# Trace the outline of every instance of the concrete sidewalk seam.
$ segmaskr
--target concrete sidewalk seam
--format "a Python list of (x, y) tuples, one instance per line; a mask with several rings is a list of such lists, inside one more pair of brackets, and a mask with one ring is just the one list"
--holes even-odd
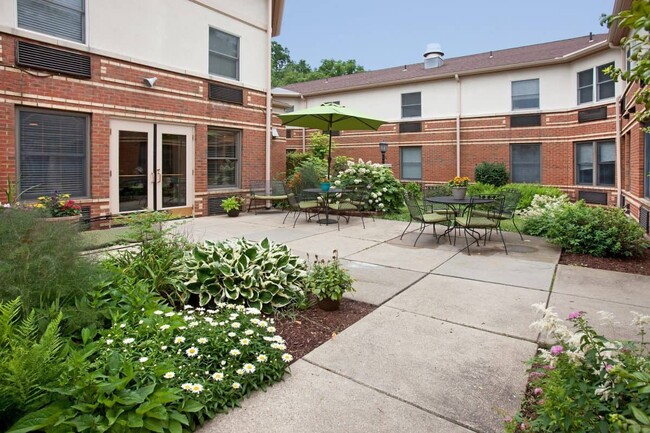
[(441, 276), (451, 278), (456, 278), (462, 280), (481, 282), (481, 283), (496, 284), (507, 287), (519, 288), (520, 289), (530, 290), (544, 292), (548, 292), (548, 289), (541, 289), (532, 287), (520, 286), (501, 282), (484, 280), (468, 278), (455, 275), (444, 274), (442, 273), (438, 273), (431, 271), (427, 274)]
[(349, 376), (340, 373), (311, 361), (303, 357), (301, 360), (314, 366), (329, 372), (359, 385), (395, 400), (403, 403), (422, 411), (468, 430), (477, 433), (485, 433), (465, 423), (453, 419), (445, 415), (436, 412), (392, 394), (357, 380)]

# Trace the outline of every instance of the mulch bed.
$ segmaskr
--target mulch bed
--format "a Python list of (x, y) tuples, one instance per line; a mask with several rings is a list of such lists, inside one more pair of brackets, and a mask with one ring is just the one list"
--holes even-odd
[(294, 362), (330, 339), (336, 338), (336, 335), (374, 310), (376, 306), (366, 303), (343, 299), (339, 310), (330, 312), (322, 310), (315, 305), (308, 310), (296, 312), (294, 316), (276, 316), (275, 325), (278, 334), (286, 340), (287, 351), (293, 355)]
[(650, 249), (646, 249), (642, 257), (634, 258), (606, 258), (594, 257), (584, 254), (580, 254), (568, 253), (563, 251), (559, 262), (560, 264), (577, 266), (623, 272), (628, 273), (646, 275), (650, 275)]

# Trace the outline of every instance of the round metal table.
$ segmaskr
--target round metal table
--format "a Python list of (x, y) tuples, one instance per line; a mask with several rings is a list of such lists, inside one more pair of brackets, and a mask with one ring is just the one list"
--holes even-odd
[(303, 192), (312, 193), (317, 195), (323, 199), (325, 210), (325, 219), (321, 218), (317, 220), (318, 223), (327, 225), (332, 224), (336, 224), (339, 222), (335, 219), (330, 219), (329, 216), (329, 206), (328, 206), (330, 194), (339, 194), (345, 192), (345, 190), (338, 188), (334, 188), (330, 187), (328, 191), (324, 191), (320, 188), (307, 188), (303, 190)]

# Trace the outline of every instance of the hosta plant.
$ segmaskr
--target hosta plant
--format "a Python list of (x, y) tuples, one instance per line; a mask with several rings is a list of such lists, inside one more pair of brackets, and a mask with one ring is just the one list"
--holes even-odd
[(228, 240), (216, 243), (208, 241), (201, 245), (195, 246), (186, 257), (184, 271), (185, 284), (189, 293), (198, 295), (200, 305), (204, 306), (213, 301), (243, 304), (270, 314), (274, 309), (285, 307), (303, 297), (304, 281), (307, 275), (305, 261), (290, 252), (288, 247), (265, 239), (258, 243), (242, 239)]

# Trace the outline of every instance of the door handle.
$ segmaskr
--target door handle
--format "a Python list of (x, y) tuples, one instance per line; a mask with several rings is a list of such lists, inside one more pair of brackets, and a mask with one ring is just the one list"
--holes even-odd
[(162, 179), (161, 169), (157, 169), (156, 174), (156, 183), (161, 183)]

